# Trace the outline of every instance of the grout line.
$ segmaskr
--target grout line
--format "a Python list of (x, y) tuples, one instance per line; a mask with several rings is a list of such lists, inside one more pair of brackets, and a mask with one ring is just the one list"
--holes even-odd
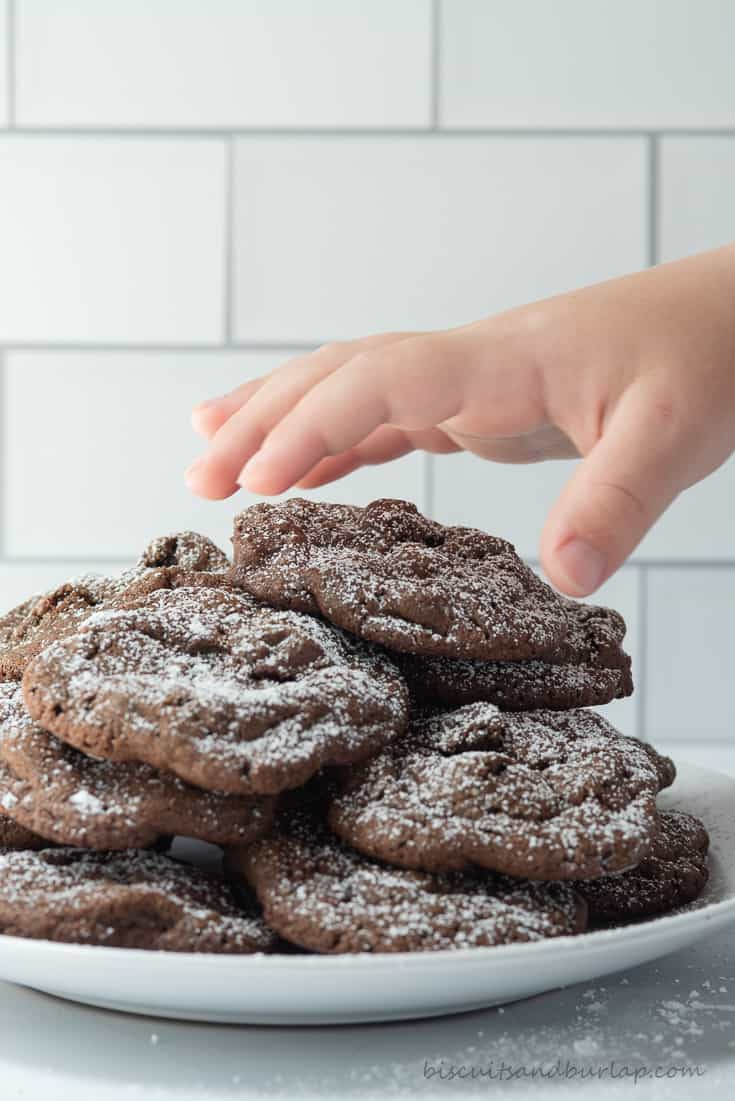
[(7, 567), (42, 567), (52, 565), (84, 566), (89, 565), (117, 565), (124, 566), (135, 562), (137, 556), (126, 554), (112, 555), (86, 555), (28, 556), (4, 555), (0, 559), (0, 565)]
[(6, 13), (6, 33), (7, 37), (6, 46), (6, 106), (9, 130), (15, 128), (16, 115), (15, 96), (16, 74), (15, 69), (16, 47), (16, 37), (15, 0), (7, 0)]
[(225, 346), (221, 343), (178, 345), (174, 344), (154, 344), (82, 342), (16, 342), (0, 343), (0, 352), (4, 351), (8, 354), (19, 353), (54, 354), (63, 352), (88, 353), (120, 352), (145, 354), (152, 353), (199, 354), (204, 352), (218, 354), (225, 352), (307, 352), (313, 350), (325, 341), (231, 341)]
[(431, 97), (430, 109), (431, 131), (438, 131), (440, 124), (439, 118), (440, 108), (440, 53), (441, 49), (440, 32), (441, 21), (440, 5), (443, 0), (432, 0), (431, 15), (430, 93)]
[(640, 565), (637, 570), (638, 576), (637, 608), (638, 612), (638, 669), (633, 671), (634, 681), (637, 687), (636, 696), (636, 715), (637, 735), (640, 740), (647, 741), (646, 704), (648, 695), (647, 674), (648, 611), (648, 569), (646, 565)]
[[(633, 558), (623, 565), (621, 569), (641, 568), (662, 570), (669, 569), (685, 569), (689, 570), (704, 569), (735, 569), (735, 558), (675, 558), (669, 559), (647, 558)], [(540, 565), (538, 557), (528, 557), (521, 555), (526, 561), (535, 566)]]
[(270, 139), (293, 138), (311, 138), (369, 137), (386, 138), (423, 137), (429, 139), (447, 139), (467, 137), (552, 138), (599, 139), (650, 138), (653, 133), (661, 137), (735, 137), (735, 127), (707, 128), (658, 128), (654, 131), (641, 127), (589, 127), (585, 128), (563, 127), (444, 127), (428, 130), (426, 126), (380, 127), (231, 127), (218, 125), (207, 128), (183, 127), (87, 127), (70, 125), (54, 127), (26, 125), (3, 131), (5, 137), (84, 138), (128, 138), (132, 140), (145, 139), (219, 140), (230, 137), (244, 137)]
[(234, 227), (234, 142), (230, 138), (226, 145), (225, 189), (224, 200), (225, 205), (224, 220), (224, 255), (223, 259), (224, 267), (224, 301), (223, 306), (224, 312), (223, 323), (224, 341), (230, 347), (233, 337), (233, 302), (235, 286), (234, 281), (235, 276), (234, 261)]
[(647, 263), (650, 268), (658, 263), (659, 253), (659, 222), (658, 218), (659, 194), (659, 137), (653, 132), (649, 137), (648, 146), (648, 183), (647, 206)]

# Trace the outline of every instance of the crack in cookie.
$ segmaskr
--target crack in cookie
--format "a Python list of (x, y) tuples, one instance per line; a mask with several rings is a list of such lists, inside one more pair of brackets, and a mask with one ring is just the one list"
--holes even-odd
[(389, 659), (372, 648), (309, 616), (266, 608), (244, 593), (225, 587), (207, 587), (203, 581), (200, 587), (157, 591), (121, 610), (98, 613), (75, 634), (46, 648), (27, 669), (22, 683), (28, 712), (46, 729), (84, 752), (116, 761), (140, 761), (169, 770), (190, 783), (209, 789), (244, 794), (272, 794), (302, 785), (322, 766), (353, 763), (372, 755), (403, 732), (407, 718), (407, 689)]
[(56, 844), (102, 849), (144, 848), (166, 835), (183, 835), (216, 844), (246, 844), (267, 833), (273, 821), (274, 799), (266, 796), (240, 796), (208, 791), (188, 785), (175, 776), (140, 763), (116, 763), (89, 757), (47, 732), (26, 713), (20, 684), (0, 684), (0, 805), (7, 816), (41, 836)]
[(61, 848), (32, 852), (0, 852), (0, 934), (73, 943), (186, 952), (249, 953), (274, 951), (277, 936), (269, 929), (253, 901), (240, 905), (227, 885), (196, 868), (146, 850), (129, 850), (118, 853), (99, 853), (70, 848)]
[(393, 868), (374, 862), (347, 847), (325, 829), (317, 813), (301, 809), (281, 818), (275, 834), (249, 847), (227, 850), (225, 857), (225, 873), (236, 881), (249, 883), (256, 892), (267, 921), (284, 938), (307, 949), (323, 953), (423, 951), (498, 945), (580, 933), (586, 928), (586, 905), (569, 885), (532, 883), (487, 873), (450, 873), (443, 875)]
[(336, 773), (338, 791), (329, 808), (328, 821), (339, 837), (365, 854), (399, 866), (441, 871), (477, 865), (515, 876), (538, 880), (587, 879), (633, 867), (649, 852), (657, 828), (656, 793), (673, 779), (673, 763), (638, 741), (619, 734), (600, 716), (589, 710), (502, 713), (490, 703), (474, 703), (453, 711), (415, 713), (406, 736), (363, 765)]
[(560, 644), (569, 627), (564, 606), (553, 590), (528, 568), (509, 543), (471, 528), (445, 527), (421, 515), (413, 504), (397, 500), (377, 500), (364, 508), (316, 503), (297, 498), (274, 505), (259, 503), (243, 511), (235, 520), (233, 582), (268, 604), (318, 615), (359, 637), (381, 644), (392, 650), (478, 659), (517, 660), (541, 656)]
[(205, 536), (188, 531), (154, 539), (145, 549), (134, 566), (113, 577), (88, 574), (67, 581), (47, 593), (32, 597), (0, 617), (0, 680), (20, 680), (28, 663), (50, 643), (73, 632), (91, 615), (102, 609), (116, 606), (122, 600), (163, 586), (169, 569), (224, 575), (231, 565), (223, 552)]

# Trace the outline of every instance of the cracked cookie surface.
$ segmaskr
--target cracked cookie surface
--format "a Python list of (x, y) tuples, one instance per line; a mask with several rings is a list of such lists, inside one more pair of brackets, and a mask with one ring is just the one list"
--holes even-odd
[(267, 926), (254, 902), (240, 906), (229, 886), (197, 869), (145, 849), (103, 854), (74, 848), (57, 848), (34, 852), (0, 852), (0, 930), (2, 934), (82, 944), (192, 952), (237, 953), (272, 952), (278, 938)]
[(631, 660), (622, 647), (626, 629), (622, 616), (612, 609), (584, 604), (560, 597), (567, 614), (569, 630), (559, 646), (543, 658), (512, 662), (475, 661), (436, 656), (397, 654), (395, 659), (415, 696), (428, 704), (455, 706), (478, 701), (492, 702), (506, 711), (544, 709), (563, 710), (602, 704), (632, 695)]
[(119, 763), (90, 757), (48, 733), (27, 714), (18, 683), (0, 684), (0, 807), (17, 824), (49, 840), (34, 847), (45, 847), (50, 843), (99, 849), (144, 848), (167, 835), (183, 835), (216, 844), (246, 844), (266, 834), (272, 822), (275, 801), (269, 796), (241, 796), (207, 791), (187, 784), (174, 775), (137, 762)]
[(490, 703), (473, 703), (452, 711), (423, 711), (413, 715), (407, 734), (367, 763), (336, 773), (337, 792), (329, 807), (328, 822), (342, 839), (360, 851), (399, 866), (441, 871), (477, 865), (515, 876), (537, 880), (586, 879), (633, 867), (648, 853), (657, 829), (656, 793), (673, 780), (673, 764), (650, 747), (618, 733), (602, 717), (589, 710), (502, 713)]
[(225, 858), (226, 873), (237, 881), (247, 881), (257, 893), (267, 922), (287, 940), (319, 953), (423, 951), (507, 944), (583, 932), (586, 926), (586, 906), (569, 885), (532, 883), (487, 873), (450, 873), (442, 876), (381, 865), (344, 846), (324, 826), (316, 813), (298, 810), (282, 820), (274, 835), (246, 849), (227, 850)]
[(260, 503), (245, 510), (235, 519), (233, 582), (269, 604), (319, 615), (359, 637), (381, 644), (392, 650), (480, 659), (515, 660), (540, 656), (561, 643), (569, 627), (564, 607), (554, 591), (529, 569), (508, 542), (471, 528), (446, 527), (423, 516), (412, 503), (396, 500), (378, 500), (365, 507), (323, 504), (296, 498), (275, 505)]
[(207, 537), (191, 531), (155, 538), (145, 549), (134, 566), (115, 576), (88, 574), (70, 579), (49, 592), (32, 597), (0, 617), (0, 680), (19, 680), (30, 661), (50, 643), (73, 632), (91, 615), (102, 609), (116, 606), (119, 601), (136, 594), (140, 595), (165, 583), (166, 571), (182, 570), (224, 575), (231, 565), (223, 552)]
[(264, 607), (239, 590), (202, 586), (157, 591), (121, 610), (98, 613), (74, 634), (47, 647), (26, 670), (22, 687), (29, 713), (46, 729), (86, 753), (116, 761), (140, 761), (169, 770), (190, 783), (212, 790), (245, 794), (272, 794), (304, 784), (321, 766), (353, 763), (373, 754), (404, 730), (407, 717), (407, 689), (398, 671), (386, 656), (311, 616)]

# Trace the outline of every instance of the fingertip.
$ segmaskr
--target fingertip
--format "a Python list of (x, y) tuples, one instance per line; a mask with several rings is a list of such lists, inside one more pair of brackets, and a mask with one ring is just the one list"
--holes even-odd
[(570, 536), (551, 551), (542, 552), (542, 565), (553, 585), (567, 595), (578, 598), (588, 596), (599, 588), (608, 575), (609, 565), (603, 552), (577, 536)]
[(204, 455), (195, 460), (185, 472), (184, 479), (187, 488), (197, 496), (209, 499), (224, 499), (236, 492), (239, 486), (219, 474), (216, 469), (212, 468), (209, 455)]
[(194, 407), (191, 414), (191, 424), (196, 433), (207, 440), (212, 438), (228, 418), (217, 401), (202, 403)]

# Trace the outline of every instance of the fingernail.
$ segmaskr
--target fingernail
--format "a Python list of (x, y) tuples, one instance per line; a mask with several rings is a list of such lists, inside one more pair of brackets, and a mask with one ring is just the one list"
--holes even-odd
[(557, 559), (563, 572), (572, 586), (580, 591), (580, 595), (587, 595), (596, 589), (604, 579), (606, 571), (606, 561), (604, 555), (598, 550), (581, 539), (573, 538), (566, 543), (557, 550)]
[(223, 396), (213, 398), (204, 400), (200, 402), (195, 406), (195, 410), (202, 410), (212, 406), (219, 403), (223, 400)]

